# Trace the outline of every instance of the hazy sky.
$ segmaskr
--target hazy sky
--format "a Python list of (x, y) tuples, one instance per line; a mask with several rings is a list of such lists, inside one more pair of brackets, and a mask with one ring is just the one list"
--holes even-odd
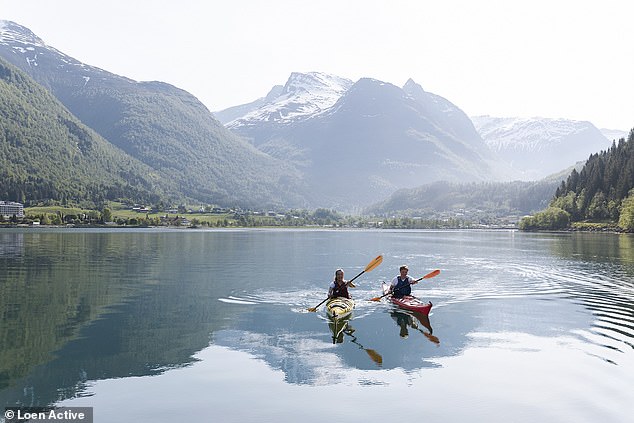
[(539, 0), (523, 1), (501, 0), (317, 0), (313, 1), (291, 0), (0, 0), (0, 19), (12, 20), (29, 28), (47, 44), (83, 62), (137, 80), (162, 80), (188, 91), (200, 99), (212, 111), (248, 102), (265, 95), (273, 85), (285, 83), (291, 72), (321, 71), (352, 79), (370, 77), (401, 86), (411, 77), (426, 90), (446, 98), (471, 115), (565, 118), (590, 121), (601, 128), (628, 130), (634, 128), (634, 29), (628, 0)]

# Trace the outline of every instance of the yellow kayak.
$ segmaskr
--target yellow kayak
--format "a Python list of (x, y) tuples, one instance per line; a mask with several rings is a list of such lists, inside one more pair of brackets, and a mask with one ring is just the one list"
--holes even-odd
[(352, 312), (354, 308), (354, 300), (342, 297), (336, 297), (328, 300), (326, 304), (326, 312), (329, 318), (340, 319), (344, 317), (349, 316)]

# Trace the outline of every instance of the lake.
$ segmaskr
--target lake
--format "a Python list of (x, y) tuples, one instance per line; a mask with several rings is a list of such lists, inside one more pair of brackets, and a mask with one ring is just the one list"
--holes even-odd
[[(622, 234), (563, 233), (534, 234), (511, 231), (268, 230), (68, 229), (33, 228), (0, 230), (0, 404), (7, 406), (62, 406), (93, 407), (95, 422), (162, 422), (185, 421), (218, 422), (321, 422), (325, 420), (364, 422), (405, 419), (433, 422), (629, 422), (634, 411), (634, 236)], [(346, 280), (358, 275), (379, 254), (384, 255), (382, 265), (355, 280), (356, 307), (344, 331), (332, 330), (322, 305), (315, 314), (306, 310), (323, 301), (336, 268), (344, 268)], [(414, 278), (440, 268), (441, 273), (412, 287), (415, 295), (434, 304), (428, 319), (398, 310), (386, 302), (367, 301), (381, 294), (380, 282), (392, 280), (401, 264), (407, 264)]]

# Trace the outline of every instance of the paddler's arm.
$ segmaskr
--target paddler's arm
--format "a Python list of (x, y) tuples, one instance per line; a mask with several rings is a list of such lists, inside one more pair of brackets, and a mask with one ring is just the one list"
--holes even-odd
[(329, 287), (328, 294), (328, 298), (332, 298), (333, 292), (334, 289), (332, 285), (330, 286)]

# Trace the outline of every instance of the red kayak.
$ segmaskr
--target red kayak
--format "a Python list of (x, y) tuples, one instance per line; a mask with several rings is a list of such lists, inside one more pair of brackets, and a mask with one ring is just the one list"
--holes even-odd
[[(426, 303), (415, 297), (410, 295), (407, 295), (401, 298), (395, 298), (390, 295), (386, 297), (394, 304), (404, 309), (420, 313), (426, 316), (428, 315), (432, 307), (432, 303), (428, 302)], [(382, 285), (384, 294), (389, 291), (389, 285), (383, 282)]]

